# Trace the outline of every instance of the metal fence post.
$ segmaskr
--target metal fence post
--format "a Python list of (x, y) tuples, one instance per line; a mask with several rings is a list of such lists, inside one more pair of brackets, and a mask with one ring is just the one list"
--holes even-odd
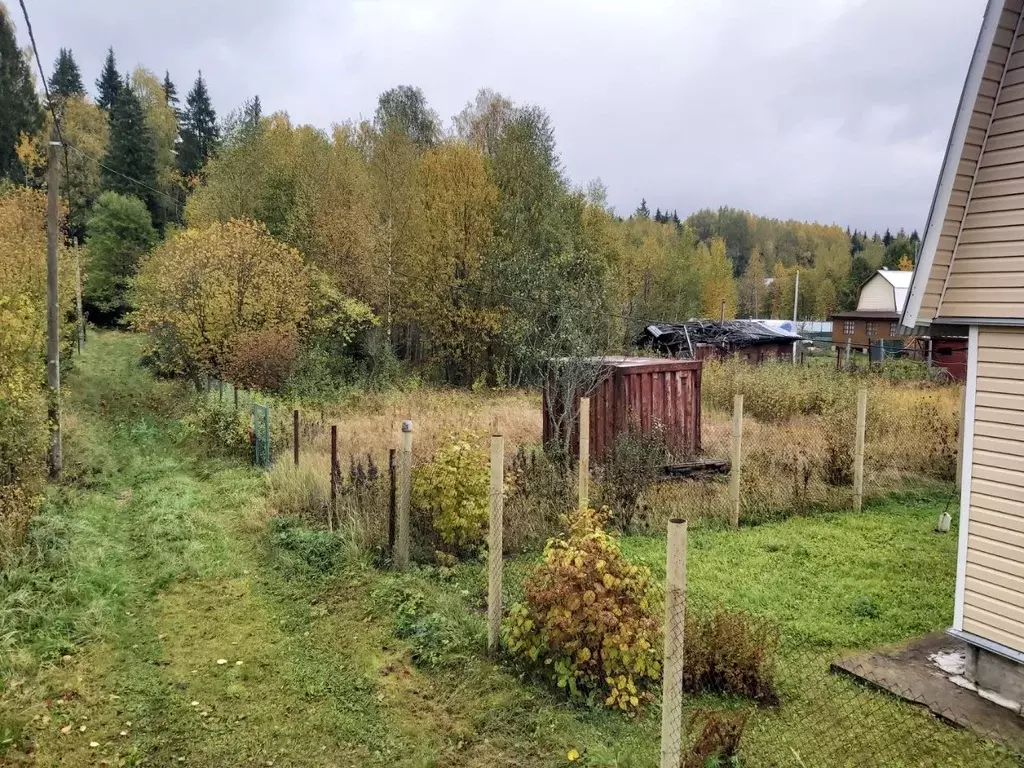
[(668, 521), (664, 641), (660, 768), (680, 768), (683, 748), (682, 723), (683, 719), (682, 694), (685, 628), (687, 524), (686, 519), (674, 518)]
[(734, 407), (732, 431), (732, 448), (730, 480), (730, 500), (731, 504), (730, 515), (731, 525), (735, 528), (739, 526), (739, 521), (741, 502), (741, 480), (742, 440), (743, 408), (743, 394), (736, 394), (734, 398)]
[(413, 423), (410, 419), (402, 422), (402, 445), (399, 457), (399, 479), (396, 542), (396, 548), (394, 560), (395, 567), (399, 570), (405, 570), (409, 564), (412, 455)]
[(300, 440), (299, 430), (300, 422), (299, 409), (293, 409), (293, 461), (296, 468), (299, 464)]
[(590, 448), (589, 429), (590, 397), (581, 397), (579, 403), (579, 434), (578, 487), (579, 509), (585, 509), (589, 508), (589, 458)]
[(860, 388), (857, 393), (856, 435), (854, 457), (854, 511), (861, 512), (863, 503), (865, 438), (867, 406), (867, 388)]
[(503, 436), (495, 434), (491, 440), (490, 469), (490, 508), (488, 554), (489, 577), (488, 584), (488, 653), (495, 654), (499, 648), (502, 611), (503, 541), (504, 442)]
[(332, 424), (330, 435), (330, 507), (328, 515), (329, 530), (333, 530), (333, 520), (336, 508), (339, 473), (337, 454), (337, 426)]

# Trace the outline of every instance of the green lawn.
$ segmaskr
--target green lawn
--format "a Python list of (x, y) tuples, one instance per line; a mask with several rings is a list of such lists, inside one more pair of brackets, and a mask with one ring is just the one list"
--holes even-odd
[[(482, 654), (484, 570), (479, 562), (450, 568), (418, 567), (403, 575), (382, 572), (338, 537), (265, 520), (263, 475), (178, 440), (187, 389), (153, 381), (138, 365), (139, 341), (124, 334), (94, 334), (68, 387), (69, 484), (52, 492), (33, 529), (32, 544), (0, 579), (0, 765), (383, 766), (565, 766), (569, 749), (584, 754), (577, 766), (656, 766), (659, 711), (653, 706), (636, 718), (575, 707)], [(744, 765), (986, 766), (1015, 764), (968, 732), (951, 729), (921, 710), (828, 672), (828, 661), (846, 649), (865, 648), (946, 626), (951, 617), (956, 533), (939, 536), (930, 530), (946, 499), (928, 495), (871, 507), (864, 514), (795, 519), (736, 532), (696, 528), (689, 539), (689, 594), (691, 611), (719, 603), (773, 619), (784, 634), (779, 668), (783, 705), (754, 713), (744, 736)], [(627, 538), (623, 550), (663, 574), (663, 538)], [(506, 593), (513, 600), (535, 555), (507, 562)], [(687, 708), (744, 707), (744, 703), (702, 697)]]

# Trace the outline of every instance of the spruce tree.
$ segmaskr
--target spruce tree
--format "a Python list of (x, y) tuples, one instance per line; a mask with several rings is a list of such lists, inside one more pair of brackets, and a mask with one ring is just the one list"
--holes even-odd
[(54, 66), (54, 70), (49, 83), (51, 96), (58, 101), (74, 96), (83, 96), (85, 91), (78, 66), (74, 59), (70, 49), (61, 48)]
[(216, 116), (201, 71), (186, 99), (186, 104), (181, 116), (181, 144), (178, 151), (179, 170), (185, 178), (197, 175), (216, 150), (220, 137)]
[(116, 61), (112, 47), (110, 47), (100, 76), (96, 82), (97, 94), (96, 104), (101, 108), (110, 111), (116, 102), (120, 92), (125, 86), (117, 70)]
[(8, 178), (18, 181), (23, 181), (24, 173), (16, 152), (21, 133), (30, 134), (38, 130), (42, 124), (42, 110), (34, 89), (28, 65), (17, 45), (13, 23), (4, 5), (0, 2), (0, 178)]
[(108, 147), (101, 170), (101, 181), (103, 188), (124, 195), (141, 198), (157, 222), (160, 207), (154, 190), (156, 186), (156, 154), (152, 135), (146, 123), (144, 110), (138, 98), (130, 87), (122, 87), (110, 112)]
[(177, 89), (169, 75), (169, 71), (165, 70), (165, 78), (163, 82), (163, 89), (166, 103), (177, 111), (177, 105), (179, 104), (179, 100), (177, 96)]

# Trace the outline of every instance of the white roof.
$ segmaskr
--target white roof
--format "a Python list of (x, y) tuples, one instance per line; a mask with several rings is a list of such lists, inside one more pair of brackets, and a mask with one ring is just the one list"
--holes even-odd
[(892, 285), (894, 291), (895, 301), (895, 312), (902, 313), (906, 304), (913, 277), (913, 271), (903, 271), (882, 269), (876, 272)]

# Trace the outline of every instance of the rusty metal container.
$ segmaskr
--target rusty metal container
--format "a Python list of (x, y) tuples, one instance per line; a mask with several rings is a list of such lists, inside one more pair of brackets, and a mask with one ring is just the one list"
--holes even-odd
[[(700, 453), (700, 413), (701, 361), (658, 358), (610, 357), (601, 359), (597, 383), (587, 392), (576, 392), (571, 405), (573, 413), (571, 443), (573, 455), (578, 456), (578, 398), (586, 393), (590, 398), (590, 452), (592, 460), (599, 462), (611, 452), (616, 437), (633, 429), (642, 434), (651, 434), (660, 431), (674, 457), (691, 456)], [(543, 439), (546, 444), (558, 433), (557, 421), (566, 404), (561, 402), (558, 381), (549, 381), (544, 392)]]

